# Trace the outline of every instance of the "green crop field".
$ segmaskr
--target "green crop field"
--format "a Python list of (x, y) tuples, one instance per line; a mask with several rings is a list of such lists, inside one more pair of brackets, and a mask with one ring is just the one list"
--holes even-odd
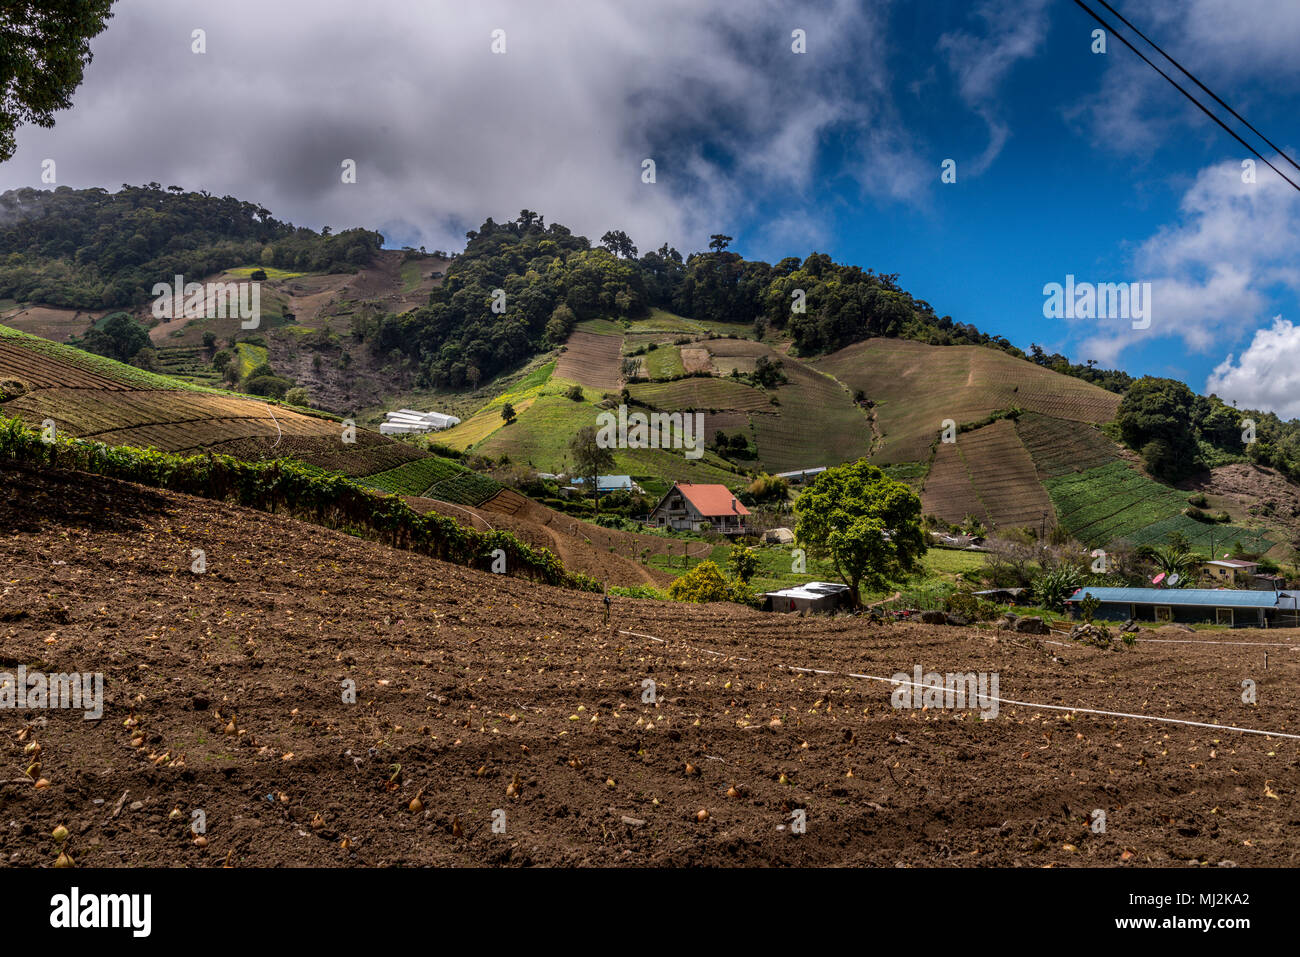
[(460, 504), (477, 505), (499, 491), (501, 486), (492, 479), (474, 472), (454, 461), (436, 456), (429, 456), (362, 479), (360, 484), (393, 494), (429, 497)]
[(1264, 552), (1273, 544), (1264, 530), (1195, 521), (1181, 513), (1188, 506), (1186, 493), (1167, 487), (1142, 475), (1125, 462), (1117, 462), (1049, 479), (1045, 483), (1056, 510), (1059, 523), (1075, 538), (1090, 546), (1105, 546), (1121, 540), (1133, 546), (1164, 544), (1172, 532), (1181, 532), (1201, 553), (1220, 552), (1237, 542), (1252, 552)]
[(647, 352), (643, 358), (646, 374), (650, 379), (664, 379), (683, 375), (685, 371), (682, 359), (680, 348), (674, 345), (664, 345)]

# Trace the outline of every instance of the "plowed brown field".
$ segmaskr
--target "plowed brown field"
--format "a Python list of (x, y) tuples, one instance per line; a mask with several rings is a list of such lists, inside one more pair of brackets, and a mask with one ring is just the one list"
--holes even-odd
[[(1300, 863), (1297, 740), (1131, 718), (1045, 710), (1009, 702), (1055, 704), (1300, 733), (1300, 644), (1291, 632), (1214, 634), (1229, 644), (1140, 643), (1116, 652), (983, 630), (766, 615), (727, 605), (693, 606), (615, 599), (608, 624), (600, 597), (463, 569), (274, 516), (74, 474), (31, 472), (5, 464), (0, 493), (0, 645), (4, 670), (102, 671), (107, 688), (103, 721), (67, 712), (0, 710), (1, 861), (27, 867), (53, 864), (51, 829), (63, 823), (77, 866), (180, 865), (878, 865), (1293, 865)], [(997, 672), (1006, 702), (992, 721), (968, 711), (892, 709), (888, 685), (851, 676), (889, 674), (925, 670)], [(186, 830), (194, 809), (207, 815), (206, 848)], [(22, 773), (38, 743), (42, 789)], [(1241, 703), (1242, 679), (1258, 682), (1258, 705)], [(206, 574), (189, 571), (193, 548), (207, 552)], [(1104, 833), (1089, 829), (1094, 810), (1107, 812)], [(791, 833), (794, 811), (806, 813), (806, 833)], [(345, 683), (355, 682), (356, 704), (343, 702)]]

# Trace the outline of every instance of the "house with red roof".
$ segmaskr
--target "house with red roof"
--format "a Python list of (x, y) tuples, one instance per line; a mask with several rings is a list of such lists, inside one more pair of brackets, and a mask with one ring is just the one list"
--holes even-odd
[(676, 482), (650, 513), (649, 522), (657, 527), (678, 530), (701, 531), (710, 530), (730, 535), (741, 534), (746, 531), (746, 519), (752, 514), (724, 485)]

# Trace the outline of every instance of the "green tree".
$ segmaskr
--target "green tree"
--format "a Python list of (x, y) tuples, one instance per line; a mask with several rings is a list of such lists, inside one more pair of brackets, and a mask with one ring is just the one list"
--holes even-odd
[(501, 417), (507, 426), (515, 422), (517, 418), (517, 413), (512, 403), (506, 402), (503, 406), (501, 412)]
[(109, 318), (101, 328), (91, 330), (85, 337), (81, 344), (84, 349), (123, 362), (127, 362), (149, 343), (148, 332), (132, 317), (124, 313), (118, 313)]
[(612, 230), (606, 232), (601, 238), (601, 244), (616, 255), (626, 259), (635, 259), (637, 255), (637, 249), (626, 232), (619, 230)]
[(103, 31), (111, 14), (112, 0), (0, 0), (0, 161), (11, 159), (16, 148), (15, 131), (21, 123), (32, 123), (46, 128), (54, 126), (53, 113), (71, 107), (73, 93), (82, 82), (84, 67), (92, 58), (88, 41)]
[(863, 460), (830, 468), (820, 474), (794, 505), (797, 538), (811, 554), (829, 559), (843, 582), (848, 585), (854, 606), (861, 605), (860, 584), (881, 587), (916, 570), (927, 548), (921, 526), (921, 501), (911, 487), (889, 478), (880, 469)]
[(1193, 416), (1196, 397), (1187, 385), (1176, 380), (1146, 376), (1135, 381), (1120, 404), (1117, 421), (1122, 438), (1132, 449), (1141, 453), (1148, 469), (1155, 476), (1172, 481), (1186, 477), (1202, 468)]
[(594, 513), (599, 516), (599, 496), (597, 486), (598, 475), (607, 473), (613, 468), (614, 460), (611, 451), (599, 443), (597, 430), (593, 425), (580, 429), (569, 444), (569, 451), (573, 460), (573, 472), (583, 479), (593, 498)]

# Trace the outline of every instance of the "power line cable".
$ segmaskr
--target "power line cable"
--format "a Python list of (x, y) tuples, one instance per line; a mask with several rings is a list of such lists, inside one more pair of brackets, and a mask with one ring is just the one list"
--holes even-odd
[(1293, 159), (1204, 84), (1199, 79), (1140, 30), (1104, 0), (1096, 0), (1159, 53), (1193, 81), (1196, 85), (1230, 113), (1296, 169), (1300, 171), (1300, 166)]
[(1149, 66), (1163, 77), (1212, 120), (1252, 154), (1299, 192), (1300, 186), (1268, 160), (1181, 85), (1157, 66), (1105, 20), (1081, 0), (1073, 0), (1076, 4), (1096, 20), (1109, 32), (1114, 35)]

